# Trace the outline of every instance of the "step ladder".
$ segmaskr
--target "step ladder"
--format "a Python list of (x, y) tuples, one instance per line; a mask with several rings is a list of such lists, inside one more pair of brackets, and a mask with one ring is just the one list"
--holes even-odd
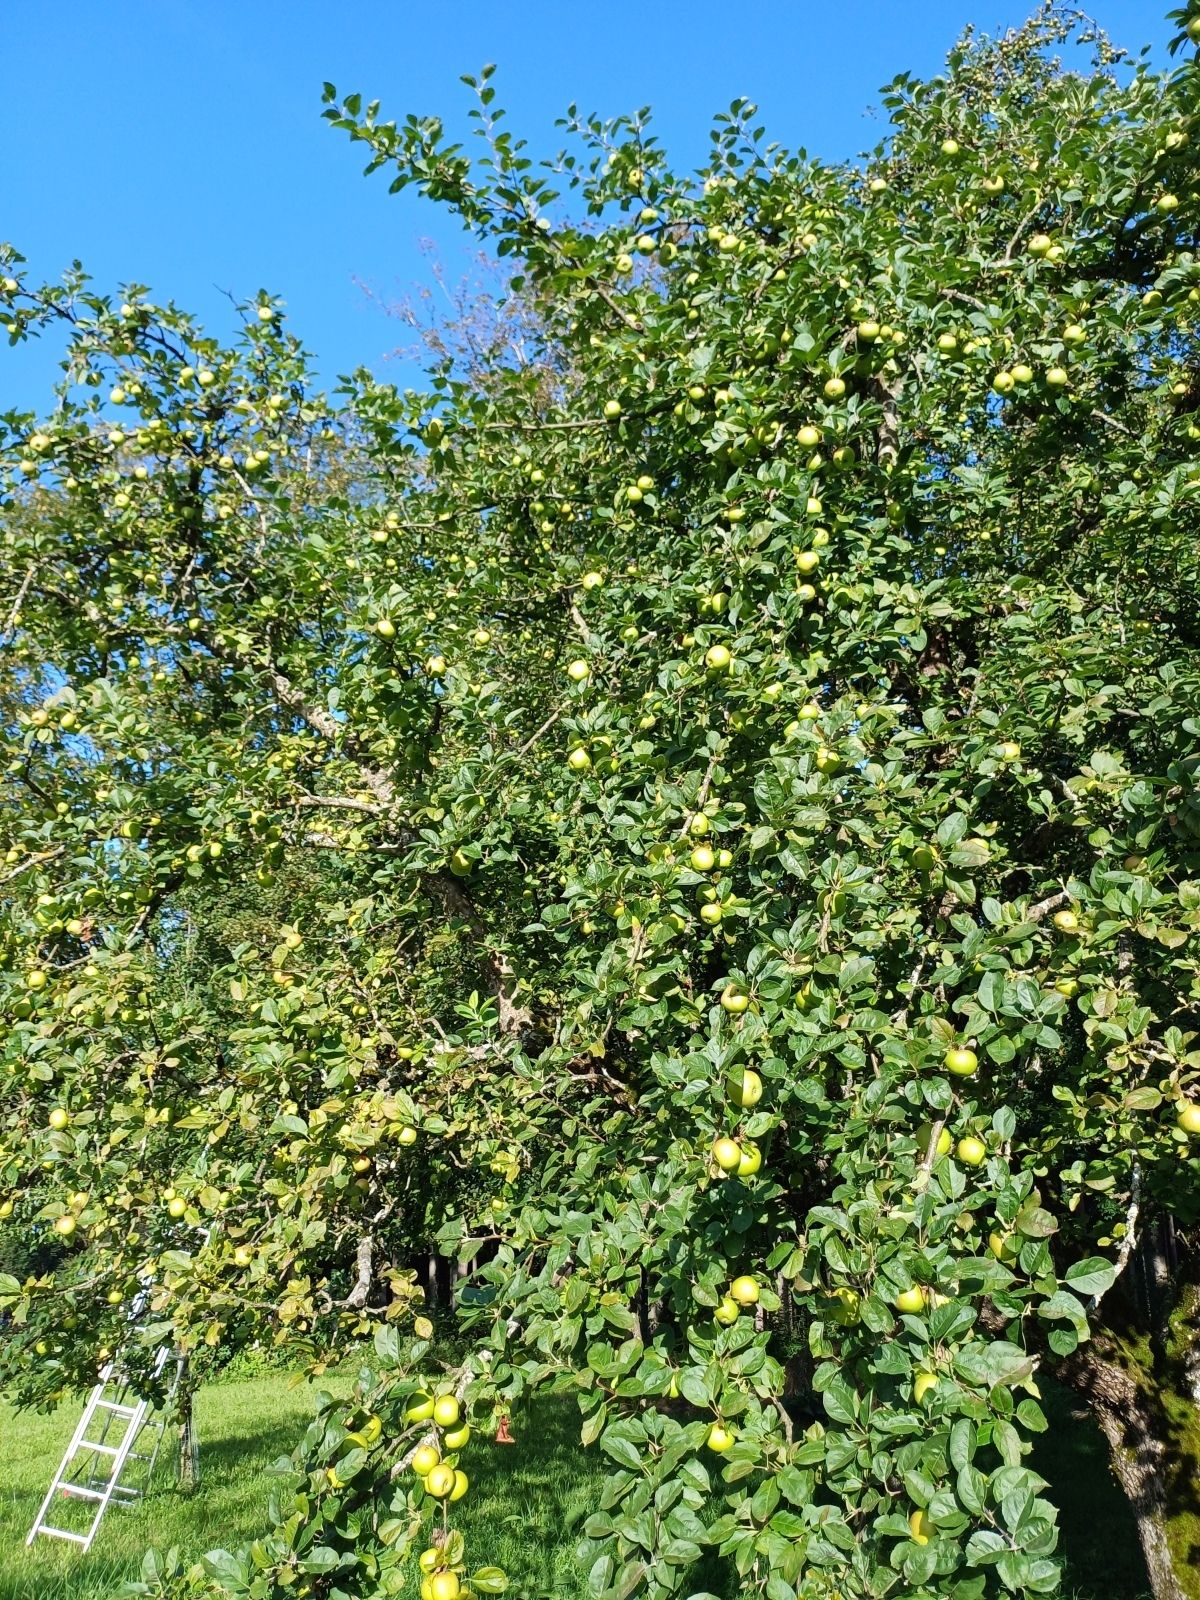
[[(150, 1483), (166, 1426), (169, 1410), (180, 1383), (185, 1362), (176, 1357), (175, 1370), (163, 1408), (133, 1394), (128, 1378), (114, 1359), (102, 1369), (25, 1542), (30, 1547), (39, 1534), (74, 1542), (86, 1553), (92, 1543), (110, 1503), (127, 1504), (139, 1498)], [(90, 1526), (83, 1532), (52, 1525), (47, 1518), (57, 1497), (94, 1503)], [(171, 1355), (165, 1346), (156, 1352), (151, 1376), (160, 1377)], [(134, 1462), (145, 1467), (136, 1480), (127, 1471)]]

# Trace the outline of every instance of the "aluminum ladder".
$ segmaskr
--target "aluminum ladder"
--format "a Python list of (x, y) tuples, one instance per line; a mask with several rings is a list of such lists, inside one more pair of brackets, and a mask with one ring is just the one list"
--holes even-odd
[[(170, 1404), (178, 1388), (185, 1363), (179, 1357), (164, 1407), (156, 1411), (153, 1402), (132, 1395), (128, 1380), (113, 1360), (102, 1369), (25, 1542), (30, 1547), (39, 1534), (74, 1542), (85, 1552), (90, 1548), (110, 1503), (127, 1504), (139, 1498), (150, 1481), (165, 1430)], [(50, 1524), (46, 1518), (57, 1495), (95, 1503), (91, 1523), (86, 1532), (73, 1531)], [(121, 1481), (131, 1461), (147, 1464), (141, 1483)], [(171, 1355), (167, 1347), (161, 1347), (155, 1354), (153, 1377), (160, 1377)], [(134, 1448), (151, 1434), (154, 1438), (149, 1451)], [(94, 1425), (99, 1428), (98, 1437), (92, 1437)]]

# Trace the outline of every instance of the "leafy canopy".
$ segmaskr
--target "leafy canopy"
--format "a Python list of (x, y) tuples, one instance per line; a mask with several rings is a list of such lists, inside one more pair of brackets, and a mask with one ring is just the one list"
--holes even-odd
[[(60, 1243), (51, 1265), (0, 1282), (12, 1326), (0, 1362), (25, 1399), (52, 1397), (121, 1331), (122, 1301), (151, 1275), (158, 1336), (225, 1350), (267, 1331), (313, 1365), (375, 1327), (376, 1363), (350, 1407), (330, 1401), (296, 1452), (293, 1487), (256, 1557), (218, 1556), (181, 1585), (252, 1596), (399, 1593), (431, 1499), (441, 1504), (443, 1600), (466, 1565), (447, 1502), (401, 1465), (430, 1428), (422, 1388), (451, 1389), (481, 1416), (548, 1387), (570, 1394), (611, 1472), (584, 1546), (596, 1595), (686, 1595), (714, 1550), (748, 1593), (786, 1597), (1056, 1593), (1055, 1512), (1025, 1457), (1043, 1417), (1036, 1371), (1077, 1349), (1120, 1262), (1134, 1203), (1194, 1214), (1200, 888), (1198, 532), (1196, 64), (1161, 75), (1124, 59), (1084, 24), (1053, 10), (999, 41), (965, 38), (932, 81), (901, 77), (883, 95), (891, 128), (864, 166), (824, 164), (766, 143), (745, 101), (715, 121), (710, 163), (697, 178), (673, 174), (644, 114), (607, 123), (569, 114), (570, 151), (539, 165), (505, 129), (488, 70), (474, 81), (482, 156), (473, 161), (430, 119), (391, 123), (327, 86), (327, 114), (392, 180), (450, 206), (511, 272), (535, 335), (480, 376), (445, 359), (420, 395), (357, 374), (330, 402), (315, 395), (279, 305), (261, 295), (229, 348), (134, 285), (113, 302), (75, 272), (62, 288), (32, 286), (8, 250), (3, 311), (14, 341), (65, 322), (70, 352), (53, 414), (5, 417), (3, 940), (3, 1208)], [(475, 1267), (466, 1361), (450, 1361), (417, 1310), (408, 1259), (432, 1235)], [(150, 1560), (145, 1592), (172, 1587), (171, 1562)], [(1092, 45), (1083, 71), (1051, 53)]]

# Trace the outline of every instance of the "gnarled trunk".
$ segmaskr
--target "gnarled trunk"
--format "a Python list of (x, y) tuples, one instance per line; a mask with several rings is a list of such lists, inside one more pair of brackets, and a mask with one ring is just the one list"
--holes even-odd
[(1195, 1600), (1195, 1589), (1188, 1596), (1176, 1573), (1165, 1531), (1168, 1496), (1168, 1469), (1171, 1463), (1165, 1420), (1124, 1367), (1104, 1358), (1094, 1345), (1088, 1345), (1063, 1367), (1061, 1375), (1086, 1401), (1107, 1441), (1114, 1473), (1133, 1510), (1154, 1600)]

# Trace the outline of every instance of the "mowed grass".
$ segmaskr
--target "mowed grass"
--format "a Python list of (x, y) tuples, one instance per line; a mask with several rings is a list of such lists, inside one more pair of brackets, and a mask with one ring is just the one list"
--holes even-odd
[[(52, 1418), (17, 1414), (0, 1402), (0, 1439), (4, 1477), (0, 1482), (0, 1600), (114, 1600), (123, 1581), (136, 1575), (145, 1548), (177, 1546), (188, 1561), (216, 1547), (236, 1548), (265, 1529), (271, 1463), (288, 1454), (314, 1410), (312, 1389), (290, 1388), (281, 1374), (204, 1389), (196, 1401), (202, 1453), (202, 1484), (195, 1494), (185, 1497), (173, 1487), (173, 1460), (159, 1469), (151, 1493), (135, 1506), (110, 1510), (92, 1550), (85, 1557), (63, 1542), (41, 1539), (28, 1551), (23, 1541), (78, 1416), (77, 1405), (64, 1405)], [(456, 1510), (455, 1522), (467, 1538), (470, 1566), (499, 1565), (510, 1575), (512, 1600), (575, 1600), (586, 1592), (586, 1576), (573, 1555), (587, 1517), (597, 1504), (605, 1464), (598, 1451), (581, 1449), (575, 1408), (551, 1400), (514, 1419), (515, 1446), (498, 1445), (477, 1433), (469, 1448), (470, 1495)], [(1068, 1563), (1061, 1600), (1145, 1600), (1148, 1589), (1129, 1509), (1109, 1474), (1102, 1441), (1089, 1423), (1074, 1416), (1068, 1396), (1047, 1395), (1054, 1431), (1040, 1439), (1032, 1464), (1051, 1481), (1050, 1495), (1062, 1509), (1062, 1554)], [(697, 1576), (716, 1593), (736, 1595), (737, 1580), (715, 1563)], [(344, 1382), (336, 1376), (321, 1383), (336, 1392)]]
[[(83, 1400), (65, 1403), (50, 1417), (27, 1412), (19, 1415), (0, 1401), (0, 1600), (112, 1600), (125, 1579), (136, 1576), (145, 1548), (177, 1546), (190, 1559), (216, 1547), (246, 1542), (263, 1530), (272, 1481), (266, 1468), (291, 1450), (314, 1410), (314, 1394), (304, 1386), (289, 1390), (285, 1376), (274, 1376), (202, 1389), (196, 1401), (203, 1478), (197, 1492), (185, 1497), (174, 1489), (174, 1434), (168, 1434), (149, 1494), (133, 1506), (109, 1507), (92, 1549), (85, 1555), (66, 1541), (40, 1537), (29, 1550), (23, 1543), (80, 1415)], [(52, 1508), (49, 1521), (59, 1520)], [(337, 1379), (324, 1381), (334, 1389)]]

